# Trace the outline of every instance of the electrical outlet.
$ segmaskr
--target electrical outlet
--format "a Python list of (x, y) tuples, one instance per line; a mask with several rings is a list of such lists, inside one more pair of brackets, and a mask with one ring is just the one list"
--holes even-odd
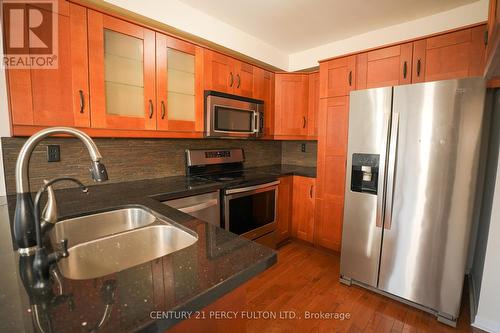
[(59, 162), (60, 160), (60, 146), (58, 145), (48, 145), (47, 148), (47, 161), (50, 162)]
[(301, 152), (306, 152), (306, 145), (307, 144), (303, 143), (301, 145)]

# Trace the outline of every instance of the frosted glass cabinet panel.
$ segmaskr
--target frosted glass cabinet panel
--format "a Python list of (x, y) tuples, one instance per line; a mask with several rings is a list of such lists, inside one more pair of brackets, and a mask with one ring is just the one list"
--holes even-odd
[(105, 28), (104, 33), (104, 59), (105, 83), (106, 113), (125, 116), (130, 116), (143, 117), (144, 86), (143, 79), (143, 44), (141, 39), (125, 35)]
[(167, 83), (168, 90), (167, 99), (167, 116), (169, 120), (174, 120), (195, 121), (195, 58), (193, 55), (175, 50), (167, 47), (167, 72), (168, 76)]
[(135, 130), (156, 130), (156, 126), (155, 67), (155, 32), (137, 25), (91, 10), (88, 10), (89, 65), (91, 121), (92, 127), (97, 128)]
[(190, 43), (158, 33), (156, 35), (156, 82), (157, 88), (156, 92), (158, 109), (157, 118), (157, 129), (178, 132), (202, 132), (203, 128), (203, 66), (203, 49)]

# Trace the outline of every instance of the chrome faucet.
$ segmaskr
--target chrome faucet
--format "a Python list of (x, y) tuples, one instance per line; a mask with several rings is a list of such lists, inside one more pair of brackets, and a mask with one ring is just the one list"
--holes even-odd
[[(94, 181), (98, 182), (102, 182), (108, 179), (106, 168), (100, 161), (102, 157), (96, 145), (88, 135), (81, 131), (73, 128), (65, 127), (52, 127), (40, 131), (36, 133), (27, 140), (21, 149), (16, 166), (16, 190), (17, 194), (16, 201), (16, 207), (14, 221), (14, 236), (21, 255), (34, 255), (36, 242), (35, 227), (35, 218), (33, 208), (33, 203), (30, 191), (29, 182), (29, 159), (34, 149), (40, 141), (49, 136), (57, 134), (65, 134), (73, 136), (81, 140), (88, 149), (92, 162), (89, 170)], [(44, 215), (49, 215), (54, 212), (47, 212), (48, 206)], [(53, 196), (48, 203), (55, 198)]]

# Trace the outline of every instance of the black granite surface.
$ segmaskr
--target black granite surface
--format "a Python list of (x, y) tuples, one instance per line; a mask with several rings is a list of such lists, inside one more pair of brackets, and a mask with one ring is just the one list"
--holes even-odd
[[(166, 256), (107, 276), (86, 280), (72, 280), (61, 277), (61, 284), (54, 283), (52, 290), (55, 294), (37, 298), (24, 287), (21, 275), (26, 279), (26, 271), (16, 251), (4, 243), (0, 251), (1, 262), (16, 262), (16, 273), (0, 274), (0, 312), (9, 316), (0, 321), (0, 331), (37, 331), (34, 324), (38, 321), (45, 331), (62, 332), (88, 332), (95, 328), (103, 317), (107, 318), (99, 329), (100, 332), (125, 332), (129, 331), (162, 332), (178, 322), (180, 318), (163, 318), (159, 320), (151, 318), (151, 311), (195, 311), (208, 305), (266, 269), (276, 262), (276, 252), (270, 249), (209, 224), (162, 204), (159, 200), (163, 200), (213, 191), (221, 188), (223, 184), (217, 182), (194, 180), (180, 176), (102, 185), (90, 187), (87, 195), (76, 189), (67, 189), (56, 191), (60, 219), (110, 210), (122, 207), (139, 206), (152, 212), (160, 218), (198, 236), (197, 243)], [(267, 177), (287, 175), (296, 175), (315, 177), (316, 169), (286, 165), (275, 165), (267, 167), (251, 168), (252, 172), (262, 173)], [(4, 228), (12, 220), (15, 204), (15, 196), (8, 196), (6, 206), (0, 202), (0, 222)], [(12, 297), (12, 285), (19, 288), (18, 297)], [(9, 237), (3, 236), (2, 241)], [(61, 291), (62, 295), (55, 297)]]

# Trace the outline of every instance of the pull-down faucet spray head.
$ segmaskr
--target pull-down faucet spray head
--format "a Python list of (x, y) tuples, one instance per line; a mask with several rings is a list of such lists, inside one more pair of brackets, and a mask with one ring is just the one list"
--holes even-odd
[(36, 133), (27, 140), (21, 149), (16, 166), (16, 186), (17, 198), (14, 225), (14, 235), (19, 251), (23, 255), (33, 254), (36, 243), (33, 209), (33, 202), (31, 196), (29, 185), (28, 167), (30, 157), (34, 149), (41, 140), (49, 136), (56, 134), (65, 134), (76, 137), (82, 141), (89, 152), (92, 162), (90, 170), (92, 178), (98, 182), (106, 181), (108, 177), (105, 166), (100, 162), (102, 157), (97, 147), (93, 141), (88, 135), (81, 131), (73, 128), (65, 127), (52, 127), (40, 131)]

